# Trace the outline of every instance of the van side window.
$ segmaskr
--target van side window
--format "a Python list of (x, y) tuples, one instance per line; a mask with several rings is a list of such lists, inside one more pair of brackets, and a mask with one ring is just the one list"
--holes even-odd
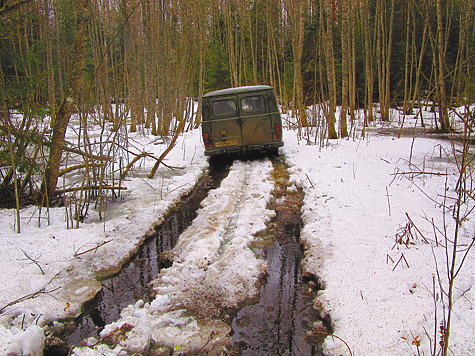
[(213, 116), (217, 117), (233, 115), (236, 114), (236, 104), (234, 100), (232, 99), (225, 99), (227, 100), (222, 100), (216, 101), (212, 103), (213, 115)]
[(265, 103), (264, 98), (261, 94), (260, 96), (245, 97), (241, 99), (241, 104), (242, 112), (260, 112), (265, 110)]

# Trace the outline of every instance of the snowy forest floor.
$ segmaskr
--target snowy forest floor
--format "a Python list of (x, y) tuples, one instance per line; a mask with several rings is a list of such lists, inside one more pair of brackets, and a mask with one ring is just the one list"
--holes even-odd
[[(327, 355), (350, 355), (349, 347), (353, 355), (432, 355), (439, 346), (440, 326), (447, 311), (447, 269), (450, 264), (452, 242), (455, 237), (453, 210), (459, 173), (460, 144), (445, 136), (432, 134), (422, 129), (413, 115), (404, 117), (405, 133), (400, 137), (396, 134), (404, 116), (395, 110), (390, 124), (374, 121), (363, 136), (355, 128), (351, 138), (320, 142), (313, 132), (286, 130), (284, 137), (285, 145), (281, 151), (290, 167), (291, 181), (304, 190), (302, 242), (305, 248), (304, 272), (317, 277), (324, 288), (313, 305), (332, 319), (335, 338), (327, 337), (324, 346)], [(101, 287), (98, 279), (114, 273), (134, 252), (180, 198), (191, 190), (209, 164), (204, 156), (199, 130), (183, 133), (166, 159), (167, 165), (182, 168), (174, 171), (162, 166), (153, 180), (146, 177), (153, 163), (145, 160), (140, 167), (131, 172), (123, 184), (127, 187), (119, 199), (109, 201), (103, 220), (93, 208), (78, 229), (68, 228), (65, 208), (39, 209), (31, 206), (21, 211), (21, 234), (15, 232), (15, 210), (0, 210), (2, 234), (0, 238), (0, 272), (2, 276), (0, 299), (0, 354), (36, 355), (43, 348), (46, 326), (63, 327), (55, 321), (77, 317), (84, 302), (90, 300)], [(462, 208), (467, 215), (460, 227), (456, 267), (461, 266), (454, 287), (450, 349), (454, 355), (473, 355), (475, 351), (475, 289), (475, 253), (470, 248), (475, 233), (471, 214), (473, 195), (469, 196)], [(105, 329), (104, 333), (127, 323), (135, 326), (124, 342), (112, 350), (103, 345), (96, 348), (78, 348), (73, 351), (76, 355), (115, 355), (125, 351), (137, 350), (156, 336), (149, 328), (155, 321), (150, 310), (163, 309), (169, 301), (159, 296), (154, 302), (130, 306), (115, 325)], [(252, 173), (243, 165), (235, 169), (237, 177), (258, 176), (261, 185), (254, 187), (265, 199), (258, 199), (249, 207), (240, 209), (241, 224), (262, 226), (270, 215), (263, 206), (260, 214), (247, 214), (269, 197), (272, 179), (265, 165)], [(147, 134), (140, 132), (128, 136), (138, 152), (150, 152), (158, 156), (167, 145), (154, 142)], [(229, 265), (229, 276), (234, 276), (252, 256), (240, 249), (242, 258)], [(197, 266), (209, 257), (204, 250), (190, 251)], [(203, 222), (197, 235), (210, 236), (209, 223)], [(251, 272), (258, 275), (265, 266), (255, 260)], [(427, 124), (434, 123), (434, 113), (422, 111)], [(240, 235), (240, 243), (246, 244), (247, 232)], [(471, 192), (471, 176), (465, 189)], [(231, 187), (225, 199), (232, 199)], [(177, 338), (175, 348), (184, 343)], [(243, 279), (232, 282), (236, 287)]]

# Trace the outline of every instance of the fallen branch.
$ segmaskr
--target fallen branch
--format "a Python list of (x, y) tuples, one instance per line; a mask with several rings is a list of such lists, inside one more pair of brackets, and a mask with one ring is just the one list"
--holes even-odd
[[(28, 259), (37, 265), (43, 275), (45, 275), (45, 274), (42, 268), (38, 262), (34, 259), (29, 256), (23, 249), (19, 248), (19, 249), (27, 259)], [(13, 243), (9, 242), (7, 242), (11, 245), (15, 247)]]
[(407, 267), (410, 268), (410, 267), (404, 255), (405, 254), (401, 254), (401, 256), (398, 261), (394, 267), (392, 271), (394, 271), (401, 260), (404, 259), (405, 262)]
[(399, 175), (418, 175), (422, 174), (427, 175), (448, 176), (450, 174), (446, 173), (434, 172), (416, 171), (410, 171), (406, 172), (402, 171), (404, 172), (400, 172), (389, 174), (392, 175), (396, 176)]
[(322, 335), (334, 337), (343, 342), (348, 349), (350, 354), (350, 356), (352, 356), (352, 352), (351, 349), (347, 343), (341, 338), (337, 336), (326, 332), (315, 330), (305, 336), (300, 342), (297, 348), (299, 349), (300, 348), (300, 344), (308, 337), (312, 336), (316, 334), (322, 334)]
[(120, 176), (120, 179), (123, 180), (128, 172), (132, 167), (140, 158), (147, 157), (154, 159), (162, 164), (166, 167), (172, 170), (178, 169), (182, 169), (185, 167), (175, 167), (168, 165), (163, 162), (159, 161), (164, 158), (161, 156), (157, 158), (151, 154), (146, 152), (143, 152), (139, 154), (134, 153), (128, 150), (125, 150), (129, 153), (136, 156), (127, 166)]
[(121, 190), (127, 190), (127, 187), (117, 186), (111, 186), (107, 185), (101, 186), (91, 185), (93, 186), (85, 186), (75, 187), (58, 190), (56, 190), (56, 193), (60, 194), (64, 193), (77, 191), (84, 190), (98, 190), (102, 189)]
[(60, 272), (56, 273), (45, 286), (39, 290), (33, 293), (26, 295), (11, 302), (0, 308), (0, 314), (2, 314), (4, 310), (8, 307), (15, 305), (26, 300), (33, 299), (42, 294), (49, 294), (59, 289), (61, 287), (58, 287), (50, 291), (45, 291), (46, 287), (58, 276)]
[(429, 244), (429, 242), (424, 236), (422, 233), (417, 227), (409, 216), (407, 212), (405, 214), (407, 218), (411, 224), (417, 231), (426, 244)]
[(104, 164), (97, 164), (85, 162), (85, 163), (79, 165), (75, 165), (68, 167), (64, 169), (59, 172), (58, 177), (60, 177), (74, 170), (76, 170), (87, 167), (87, 166), (94, 167), (100, 167)]
[(87, 250), (79, 253), (75, 253), (74, 256), (75, 257), (77, 258), (79, 256), (88, 253), (88, 252), (96, 250), (100, 247), (112, 241), (113, 240), (109, 240), (99, 244), (93, 248)]
[(152, 169), (148, 177), (151, 179), (152, 178), (153, 178), (159, 166), (168, 153), (170, 152), (175, 145), (176, 141), (177, 140), (179, 135), (183, 130), (184, 126), (184, 122), (180, 121), (175, 133), (169, 145), (166, 150), (162, 153)]
[(105, 156), (101, 156), (90, 154), (74, 148), (68, 147), (65, 145), (64, 147), (63, 145), (63, 150), (68, 152), (75, 153), (82, 156), (87, 158), (90, 159), (101, 161), (109, 161), (113, 160), (113, 157)]
[(33, 263), (37, 265), (37, 266), (40, 270), (43, 276), (44, 274), (45, 276), (45, 273), (42, 268), (40, 264), (39, 264), (37, 260), (34, 259), (29, 256), (28, 255), (22, 248), (21, 250), (22, 252), (26, 258), (33, 262)]
[(122, 180), (123, 180), (128, 172), (135, 162), (144, 157), (151, 157), (157, 159), (150, 154), (151, 153), (144, 152), (143, 152), (135, 156), (134, 159), (126, 166), (125, 170), (121, 173), (120, 178)]
[(305, 173), (306, 176), (312, 188), (314, 188), (314, 186), (307, 173)]

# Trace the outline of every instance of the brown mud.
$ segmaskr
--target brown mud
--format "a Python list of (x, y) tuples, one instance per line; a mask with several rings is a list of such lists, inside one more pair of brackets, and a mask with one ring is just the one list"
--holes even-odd
[[(319, 289), (318, 282), (314, 279), (302, 276), (301, 262), (304, 256), (299, 239), (302, 226), (301, 211), (304, 195), (303, 191), (289, 182), (289, 174), (283, 157), (273, 157), (275, 188), (268, 208), (276, 211), (276, 216), (269, 224), (267, 230), (256, 239), (252, 246), (255, 253), (261, 258), (267, 260), (267, 274), (260, 286), (260, 298), (258, 302), (247, 306), (236, 312), (227, 322), (232, 328), (232, 354), (241, 355), (322, 355), (321, 347), (322, 337), (313, 337), (312, 330), (315, 323), (327, 325), (325, 330), (331, 332), (330, 322), (320, 319), (318, 313), (313, 307), (313, 302)], [(190, 194), (182, 199), (175, 210), (170, 213), (162, 224), (156, 228), (156, 235), (147, 240), (137, 253), (122, 269), (118, 274), (102, 282), (103, 288), (93, 301), (85, 306), (86, 311), (75, 321), (74, 332), (60, 338), (66, 341), (61, 345), (63, 350), (80, 345), (81, 341), (89, 337), (97, 337), (104, 326), (118, 320), (123, 309), (141, 299), (148, 303), (151, 294), (149, 284), (166, 265), (160, 259), (160, 253), (173, 248), (179, 236), (194, 221), (201, 202), (211, 189), (218, 188), (236, 157), (228, 157), (222, 160), (210, 159), (210, 168)], [(45, 349), (44, 355), (60, 355), (68, 353), (54, 352), (54, 348)], [(238, 159), (254, 159), (244, 156)]]

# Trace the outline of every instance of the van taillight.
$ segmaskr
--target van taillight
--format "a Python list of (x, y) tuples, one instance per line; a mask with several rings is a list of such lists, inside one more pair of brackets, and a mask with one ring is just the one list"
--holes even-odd
[(206, 148), (208, 148), (210, 145), (209, 141), (209, 137), (208, 133), (204, 133), (203, 136), (204, 143)]
[(279, 124), (275, 124), (274, 127), (275, 131), (276, 139), (280, 140), (281, 138), (281, 125)]

